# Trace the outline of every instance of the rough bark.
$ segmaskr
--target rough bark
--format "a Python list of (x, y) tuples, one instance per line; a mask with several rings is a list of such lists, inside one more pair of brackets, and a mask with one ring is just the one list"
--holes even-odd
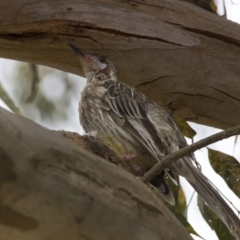
[(74, 42), (83, 48), (107, 54), (115, 63), (119, 71), (120, 80), (129, 83), (145, 93), (159, 104), (165, 107), (177, 118), (184, 118), (188, 120), (216, 127), (225, 128), (239, 123), (240, 115), (240, 99), (239, 95), (240, 83), (239, 79), (240, 73), (240, 26), (236, 24), (188, 3), (180, 1), (146, 0), (131, 1), (109, 0), (72, 1), (58, 0), (11, 0), (2, 0), (0, 4), (0, 56), (8, 58), (37, 63), (75, 73), (83, 74), (75, 54), (67, 47), (66, 42)]
[[(187, 232), (164, 205), (162, 201), (142, 182), (127, 172), (93, 155), (65, 138), (58, 132), (50, 131), (25, 118), (10, 113), (5, 110), (0, 109), (0, 195), (0, 239), (23, 240), (53, 240), (82, 239), (87, 240), (92, 239), (101, 240), (114, 239), (119, 240), (126, 239), (133, 240), (160, 239), (169, 240), (178, 239), (182, 240), (191, 239)], [(95, 143), (78, 139), (77, 142), (88, 148)], [(67, 133), (68, 137), (73, 137)]]

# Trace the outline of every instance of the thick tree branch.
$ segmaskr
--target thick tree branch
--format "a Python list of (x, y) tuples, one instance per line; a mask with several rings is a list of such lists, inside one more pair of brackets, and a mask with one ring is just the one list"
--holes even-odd
[(148, 182), (150, 181), (156, 176), (160, 173), (166, 168), (168, 167), (176, 161), (181, 158), (189, 154), (193, 153), (193, 152), (209, 145), (218, 141), (240, 134), (240, 125), (236, 126), (206, 138), (199, 141), (183, 148), (165, 157), (159, 162), (142, 177), (143, 182)]
[[(99, 145), (92, 139), (81, 139), (69, 133), (62, 133), (48, 130), (29, 120), (0, 109), (0, 196), (0, 239), (23, 240), (49, 240), (53, 239), (66, 240), (90, 240), (126, 239), (133, 240), (144, 240), (148, 239), (155, 240), (163, 239), (170, 240), (182, 240), (191, 239), (188, 233), (164, 205), (162, 201), (144, 184), (132, 175), (118, 167), (90, 153), (62, 136), (63, 134), (72, 139), (75, 143), (82, 144), (88, 148), (97, 149)], [(113, 154), (101, 149), (109, 161), (118, 163)]]
[(240, 73), (240, 26), (191, 4), (183, 1), (146, 0), (130, 1), (108, 0), (74, 1), (56, 0), (0, 0), (0, 56), (3, 57), (46, 65), (82, 75), (82, 70), (74, 53), (66, 46), (65, 42), (74, 42), (83, 48), (103, 53), (109, 56), (118, 67), (120, 80), (138, 88), (172, 113), (175, 118), (182, 118), (196, 122), (221, 128), (227, 128), (238, 124), (240, 117), (240, 101), (239, 95), (240, 83), (239, 79)]

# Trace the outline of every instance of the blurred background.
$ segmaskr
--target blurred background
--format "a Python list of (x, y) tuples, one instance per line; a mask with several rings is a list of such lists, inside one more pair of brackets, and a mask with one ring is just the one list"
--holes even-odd
[[(83, 131), (79, 123), (78, 106), (81, 92), (87, 82), (84, 78), (68, 73), (38, 65), (4, 59), (0, 59), (0, 106), (16, 113), (19, 113), (50, 129), (59, 130), (74, 131), (83, 134)], [(193, 194), (193, 190), (184, 179), (180, 179), (181, 185), (184, 191), (187, 205), (190, 204), (186, 212), (189, 222), (195, 230), (203, 239), (210, 240), (218, 239), (215, 233), (204, 220), (197, 205), (197, 194)], [(214, 172), (209, 162), (207, 148), (196, 152), (197, 159), (202, 166), (202, 171), (227, 198), (236, 207), (240, 210), (240, 200), (228, 187), (221, 177)], [(240, 23), (240, 0), (220, 0), (216, 3), (218, 7), (217, 10), (218, 14), (231, 20)], [(240, 139), (233, 137), (226, 140), (211, 145), (209, 148), (221, 151), (235, 157), (239, 162), (240, 158)], [(188, 123), (197, 133), (193, 139), (194, 142), (218, 132), (222, 130), (212, 128), (205, 126), (192, 123)], [(194, 239), (201, 239), (201, 238), (194, 236)], [(186, 140), (191, 143), (191, 139)]]

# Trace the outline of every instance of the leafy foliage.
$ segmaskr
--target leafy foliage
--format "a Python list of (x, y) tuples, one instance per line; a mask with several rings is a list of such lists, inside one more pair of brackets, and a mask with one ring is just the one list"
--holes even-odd
[(225, 181), (231, 190), (239, 197), (240, 197), (240, 163), (233, 157), (219, 151), (213, 150), (208, 148), (208, 153), (210, 162), (212, 166), (216, 173), (220, 175)]
[[(76, 129), (76, 125), (81, 130), (78, 120), (78, 115), (77, 110), (80, 97), (80, 92), (84, 85), (85, 81), (80, 78), (80, 77), (54, 69), (38, 65), (19, 62), (15, 65), (15, 70), (5, 79), (0, 79), (3, 86), (2, 88), (0, 84), (0, 97), (13, 112), (20, 114), (20, 109), (22, 115), (34, 120), (51, 129), (58, 129), (66, 125), (70, 126), (68, 130)], [(15, 102), (19, 109), (14, 104)]]
[[(208, 149), (210, 161), (212, 166), (217, 173), (225, 180), (230, 188), (240, 197), (240, 183), (239, 185), (240, 177), (240, 164), (235, 158), (215, 150)], [(214, 229), (217, 235), (220, 240), (224, 240), (226, 239), (230, 240), (234, 239), (228, 229), (217, 216), (205, 203), (198, 194), (198, 205), (201, 213), (204, 218), (211, 228)], [(181, 187), (177, 187), (170, 183), (169, 184), (174, 194), (176, 202), (176, 206), (168, 206), (169, 208), (190, 233), (192, 233), (198, 236), (195, 231), (184, 216), (184, 212), (186, 208), (185, 196), (182, 191)], [(192, 139), (197, 133), (190, 127), (186, 121), (182, 120), (176, 122), (184, 136)]]

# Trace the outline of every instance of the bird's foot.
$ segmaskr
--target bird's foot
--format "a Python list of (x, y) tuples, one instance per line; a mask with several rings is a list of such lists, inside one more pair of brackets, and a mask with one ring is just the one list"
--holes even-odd
[(127, 160), (125, 161), (129, 161), (133, 159), (134, 158), (138, 157), (140, 155), (138, 153), (134, 153), (132, 154), (127, 154), (123, 156), (122, 155), (122, 159)]

